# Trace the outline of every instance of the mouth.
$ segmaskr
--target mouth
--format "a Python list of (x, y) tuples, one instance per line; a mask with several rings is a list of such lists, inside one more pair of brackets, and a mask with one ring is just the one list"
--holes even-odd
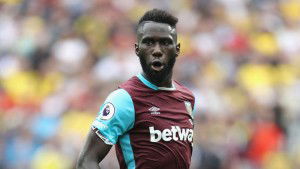
[(151, 63), (151, 68), (155, 71), (160, 71), (164, 68), (164, 64), (160, 61), (158, 60), (156, 60)]

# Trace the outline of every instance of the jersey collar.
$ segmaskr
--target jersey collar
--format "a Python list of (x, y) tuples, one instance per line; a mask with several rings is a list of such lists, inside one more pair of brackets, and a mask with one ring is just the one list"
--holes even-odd
[(159, 87), (153, 84), (149, 81), (148, 81), (140, 72), (137, 76), (141, 82), (147, 86), (148, 87), (154, 90), (161, 90), (172, 91), (176, 90), (175, 86), (172, 81), (172, 87)]

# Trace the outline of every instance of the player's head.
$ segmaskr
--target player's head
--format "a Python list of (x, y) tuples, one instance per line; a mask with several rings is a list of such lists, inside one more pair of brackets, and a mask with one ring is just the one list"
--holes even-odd
[(176, 60), (176, 58), (179, 54), (180, 50), (180, 45), (177, 41), (177, 35), (176, 26), (178, 19), (167, 12), (162, 10), (157, 9), (153, 9), (145, 13), (141, 18), (138, 23), (137, 34), (137, 42), (135, 45), (135, 50), (137, 55), (140, 59), (141, 66), (145, 74), (153, 81), (159, 84), (167, 78), (172, 77), (172, 70)]

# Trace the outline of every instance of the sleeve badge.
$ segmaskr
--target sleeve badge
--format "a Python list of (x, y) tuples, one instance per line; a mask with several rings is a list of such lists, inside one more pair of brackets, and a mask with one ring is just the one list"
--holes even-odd
[(111, 119), (114, 115), (115, 111), (115, 108), (113, 104), (111, 103), (106, 103), (100, 111), (100, 119), (103, 120), (107, 120)]
[(192, 113), (193, 114), (192, 106), (190, 102), (188, 101), (184, 101), (185, 106), (187, 111), (190, 115), (192, 117), (193, 117)]

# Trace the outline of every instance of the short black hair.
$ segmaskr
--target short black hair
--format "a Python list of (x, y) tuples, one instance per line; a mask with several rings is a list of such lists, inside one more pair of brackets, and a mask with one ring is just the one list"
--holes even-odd
[(138, 23), (138, 28), (143, 22), (147, 21), (151, 21), (155, 22), (168, 24), (172, 27), (175, 28), (178, 21), (178, 18), (163, 10), (159, 9), (153, 9), (151, 10), (146, 12), (140, 19)]

